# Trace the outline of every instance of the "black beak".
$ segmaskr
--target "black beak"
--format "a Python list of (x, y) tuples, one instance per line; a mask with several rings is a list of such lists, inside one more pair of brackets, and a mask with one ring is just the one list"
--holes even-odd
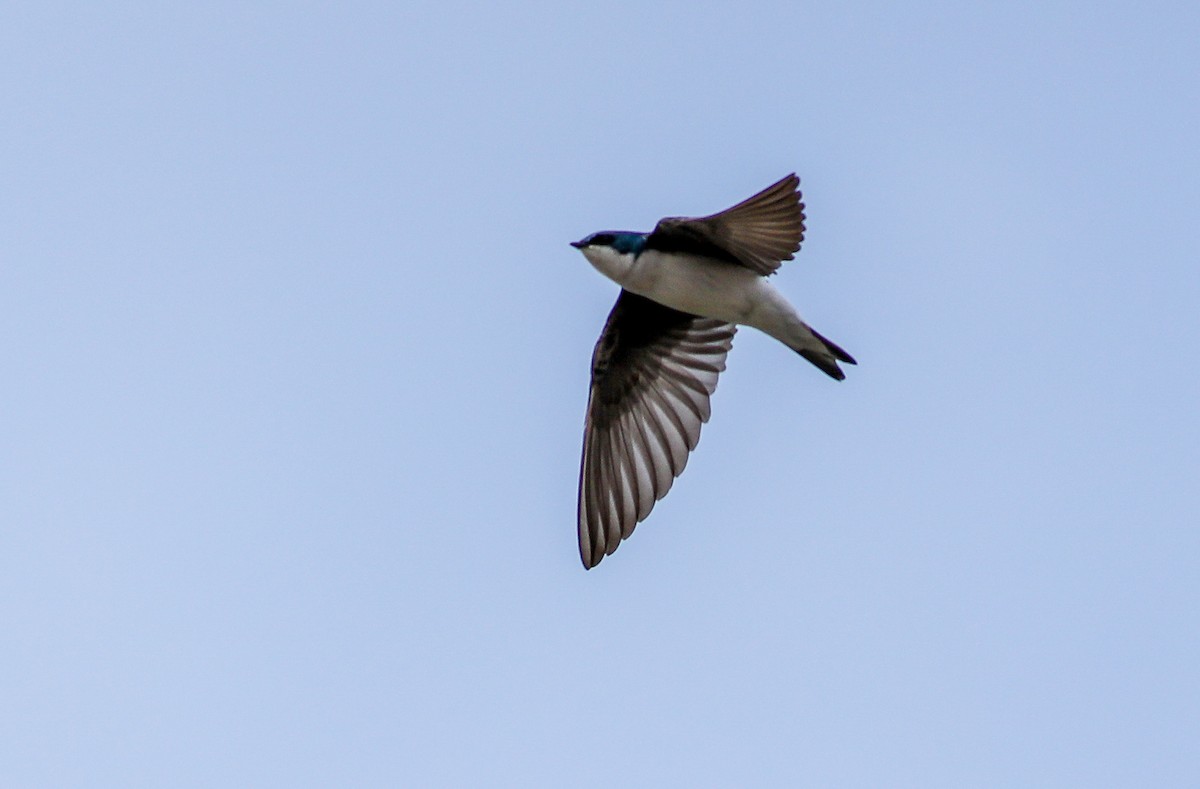
[(585, 241), (577, 241), (575, 242), (570, 242), (570, 245), (578, 249), (582, 249), (587, 245)]

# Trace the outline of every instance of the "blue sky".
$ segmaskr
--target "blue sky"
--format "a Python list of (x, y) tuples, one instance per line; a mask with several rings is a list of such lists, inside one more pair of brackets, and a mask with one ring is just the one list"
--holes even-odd
[[(0, 23), (0, 364), (0, 629), (0, 783), (6, 786), (834, 786), (1195, 785), (1200, 707), (1200, 418), (1198, 215), (1200, 208), (1200, 13), (1192, 3), (650, 4), (157, 4), (11, 4)], [(566, 242), (605, 228), (649, 229), (660, 216), (712, 213), (796, 170), (810, 217), (805, 247), (775, 280), (814, 325), (861, 361), (839, 385), (755, 331), (740, 331), (700, 446), (672, 492), (617, 554), (587, 573), (576, 558), (574, 504), (590, 351), (617, 292)]]

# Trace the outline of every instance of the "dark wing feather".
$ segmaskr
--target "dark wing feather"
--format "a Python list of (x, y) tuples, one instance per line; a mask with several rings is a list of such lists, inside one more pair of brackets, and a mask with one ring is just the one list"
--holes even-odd
[(648, 516), (656, 501), (665, 496), (698, 443), (701, 427), (710, 417), (710, 397), (716, 387), (736, 330), (735, 325), (674, 310), (622, 289), (595, 349), (581, 463), (578, 502), (578, 533), (581, 558), (586, 569), (596, 565), (634, 531), (636, 525)]
[(667, 252), (685, 252), (705, 255), (742, 265), (764, 276), (773, 274), (784, 260), (792, 260), (804, 237), (805, 223), (804, 205), (798, 188), (800, 179), (794, 174), (790, 175), (746, 200), (717, 214), (700, 218), (675, 217), (662, 219), (647, 239), (646, 248)]

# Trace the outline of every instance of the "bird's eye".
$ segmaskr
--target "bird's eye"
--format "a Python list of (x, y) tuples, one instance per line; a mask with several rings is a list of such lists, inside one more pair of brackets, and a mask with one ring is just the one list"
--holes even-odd
[(609, 233), (596, 233), (591, 236), (589, 240), (589, 245), (610, 246), (614, 243), (615, 238), (613, 234)]

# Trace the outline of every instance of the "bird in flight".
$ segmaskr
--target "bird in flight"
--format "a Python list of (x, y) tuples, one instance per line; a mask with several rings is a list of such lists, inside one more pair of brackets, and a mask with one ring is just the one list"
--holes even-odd
[(588, 570), (614, 551), (668, 491), (698, 443), (702, 424), (710, 419), (710, 402), (738, 325), (752, 326), (779, 340), (834, 379), (846, 377), (837, 362), (856, 363), (848, 353), (812, 329), (767, 278), (798, 251), (806, 230), (798, 176), (792, 174), (735, 206), (703, 218), (662, 218), (652, 232), (602, 231), (572, 243), (596, 269), (622, 287), (593, 352), (578, 494), (578, 536), (581, 561)]

